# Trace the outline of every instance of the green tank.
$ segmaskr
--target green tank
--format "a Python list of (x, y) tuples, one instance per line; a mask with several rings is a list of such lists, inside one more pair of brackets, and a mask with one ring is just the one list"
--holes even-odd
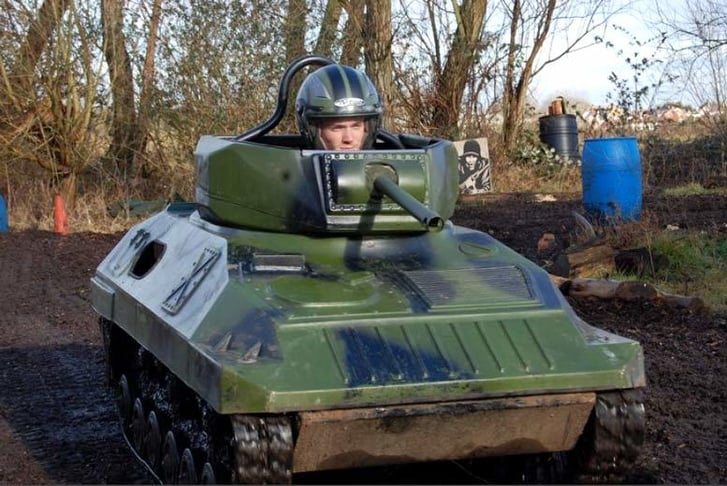
[(291, 482), (295, 473), (379, 465), (499, 456), (515, 456), (569, 467), (540, 467), (609, 480), (632, 464), (643, 441), (645, 372), (640, 343), (589, 326), (576, 315), (542, 269), (488, 235), (450, 222), (458, 196), (457, 153), (450, 141), (380, 131), (373, 149), (347, 152), (304, 149), (300, 136), (269, 134), (282, 118), (291, 77), (306, 65), (331, 63), (325, 58), (309, 55), (293, 62), (282, 78), (277, 110), (270, 120), (237, 137), (203, 136), (196, 147), (196, 203), (175, 203), (130, 230), (100, 264), (91, 280), (91, 302), (100, 319), (109, 382), (116, 391), (124, 433), (134, 451), (162, 482), (241, 483)]

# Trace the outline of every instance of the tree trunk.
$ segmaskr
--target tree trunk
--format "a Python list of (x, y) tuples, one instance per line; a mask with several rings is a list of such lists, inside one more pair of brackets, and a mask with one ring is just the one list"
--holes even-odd
[(487, 6), (487, 0), (465, 0), (460, 3), (453, 2), (457, 26), (444, 69), (434, 80), (436, 93), (432, 119), (432, 124), (439, 136), (451, 139), (459, 139), (458, 119), (462, 100), (469, 76), (476, 61), (482, 33)]
[(364, 47), (367, 72), (377, 90), (385, 108), (383, 119), (383, 126), (392, 127), (393, 109), (391, 101), (393, 97), (393, 62), (391, 50), (392, 35), (391, 20), (391, 0), (368, 0), (367, 4), (366, 25), (366, 30), (370, 35), (366, 37)]
[(365, 13), (364, 15), (365, 6), (364, 2), (357, 0), (350, 0), (343, 5), (348, 15), (348, 19), (344, 30), (343, 47), (340, 63), (348, 65), (358, 67), (361, 61), (362, 54), (361, 49), (363, 42), (363, 27), (365, 24)]
[(305, 54), (305, 37), (307, 13), (306, 0), (289, 0), (288, 5), (288, 10), (285, 25), (286, 61), (289, 63), (300, 56)]
[[(305, 31), (307, 15), (306, 0), (289, 0), (285, 29), (286, 57), (287, 65), (295, 59), (305, 54)], [(287, 114), (280, 124), (280, 129), (286, 132), (295, 132), (295, 100), (302, 81), (301, 76), (297, 76), (290, 82), (289, 89), (287, 107), (285, 113)]]
[(102, 12), (101, 16), (104, 40), (104, 51), (109, 70), (113, 106), (112, 127), (111, 125), (112, 139), (106, 157), (113, 161), (121, 172), (133, 177), (133, 163), (135, 151), (135, 138), (137, 134), (137, 118), (135, 108), (133, 77), (130, 58), (125, 45), (125, 36), (123, 32), (123, 2), (119, 0), (102, 0), (101, 6)]
[(145, 152), (148, 139), (149, 123), (149, 116), (151, 108), (151, 93), (153, 86), (155, 75), (155, 55), (159, 26), (161, 18), (162, 0), (154, 0), (152, 8), (152, 15), (150, 21), (149, 31), (143, 69), (141, 74), (142, 84), (140, 94), (137, 133), (135, 137), (135, 141), (137, 146), (134, 152), (134, 166), (145, 173)]
[(328, 0), (324, 16), (317, 41), (314, 50), (314, 54), (330, 57), (332, 53), (338, 25), (342, 10), (342, 0)]
[(522, 5), (520, 0), (513, 0), (508, 49), (504, 90), (503, 95), (503, 128), (502, 132), (503, 140), (506, 149), (506, 153), (511, 149), (513, 142), (517, 137), (510, 133), (517, 121), (518, 114), (513, 112), (515, 94), (514, 89), (516, 62), (516, 57), (518, 53), (518, 32), (519, 34), (518, 24), (522, 14)]

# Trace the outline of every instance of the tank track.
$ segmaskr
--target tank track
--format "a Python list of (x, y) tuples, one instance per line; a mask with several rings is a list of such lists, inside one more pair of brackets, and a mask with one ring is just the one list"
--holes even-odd
[(133, 453), (152, 474), (159, 483), (191, 483), (214, 484), (231, 483), (254, 484), (289, 484), (292, 480), (293, 437), (290, 418), (283, 415), (219, 415), (149, 353), (112, 322), (101, 317), (100, 324), (107, 360), (107, 377), (109, 384), (117, 389), (117, 400), (123, 435)]
[(289, 484), (292, 480), (291, 468), (293, 451), (293, 440), (289, 421), (284, 417), (266, 417), (239, 415), (235, 415), (231, 417), (236, 441), (236, 482), (246, 484)]
[(601, 393), (597, 394), (594, 409), (584, 430), (575, 447), (571, 451), (520, 456), (514, 456), (505, 460), (503, 477), (497, 478), (499, 482), (507, 482), (547, 484), (579, 483), (586, 484), (623, 482), (638, 456), (645, 434), (644, 392), (641, 388)]
[(590, 483), (597, 482), (621, 482), (625, 475), (634, 464), (645, 438), (645, 413), (643, 389), (629, 389), (598, 394), (594, 410), (583, 434), (573, 452), (577, 471), (573, 481)]

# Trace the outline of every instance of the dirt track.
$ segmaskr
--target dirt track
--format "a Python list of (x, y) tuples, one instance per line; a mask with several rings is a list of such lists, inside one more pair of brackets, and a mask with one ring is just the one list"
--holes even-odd
[[(0, 314), (0, 484), (77, 483), (144, 483), (152, 480), (130, 455), (116, 423), (113, 399), (103, 386), (100, 340), (96, 320), (88, 302), (88, 281), (96, 266), (121, 235), (73, 234), (65, 238), (37, 230), (0, 234), (0, 286), (3, 290)], [(657, 306), (648, 302), (622, 302), (570, 299), (574, 307), (588, 322), (640, 341), (644, 346), (647, 369), (647, 442), (635, 471), (626, 481), (633, 483), (727, 483), (727, 440), (724, 408), (727, 385), (727, 361), (726, 356), (727, 316)], [(459, 211), (453, 219), (457, 223), (485, 230), (528, 257), (536, 260), (535, 244), (544, 231), (549, 231), (566, 240), (573, 221), (570, 211), (579, 207), (575, 199), (539, 204), (524, 196), (497, 196), (478, 208)], [(415, 468), (397, 468), (295, 478), (304, 482), (363, 483), (481, 483), (484, 477), (468, 465), (448, 463)], [(649, 216), (662, 223), (701, 228), (726, 234), (727, 197), (697, 198), (661, 199), (646, 200)]]

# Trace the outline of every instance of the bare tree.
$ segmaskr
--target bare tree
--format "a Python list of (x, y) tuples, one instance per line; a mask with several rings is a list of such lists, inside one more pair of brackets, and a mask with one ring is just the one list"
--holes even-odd
[[(604, 27), (612, 14), (610, 0), (591, 0), (586, 2), (570, 0), (515, 0), (501, 2), (508, 23), (507, 60), (504, 70), (504, 77), (502, 109), (504, 121), (502, 129), (503, 145), (506, 151), (511, 150), (518, 139), (522, 128), (522, 118), (526, 107), (527, 97), (532, 81), (545, 66), (556, 62), (572, 52), (592, 45), (596, 40), (588, 40), (598, 29)], [(558, 46), (553, 43), (556, 39), (560, 41)]]
[(23, 38), (19, 43), (19, 47), (12, 57), (11, 65), (7, 67), (2, 63), (2, 96), (0, 100), (0, 106), (3, 116), (0, 122), (0, 133), (2, 141), (6, 144), (11, 144), (17, 136), (25, 132), (38, 120), (50, 121), (50, 113), (42, 111), (47, 104), (38, 103), (36, 84), (37, 79), (36, 72), (42, 54), (48, 43), (53, 37), (65, 13), (68, 9), (69, 0), (45, 0), (34, 17), (30, 22)]
[(145, 46), (139, 78), (139, 96), (138, 107), (136, 102), (134, 73), (124, 30), (124, 12), (125, 2), (117, 0), (102, 0), (101, 5), (101, 16), (103, 36), (103, 49), (109, 73), (112, 101), (111, 143), (106, 154), (106, 159), (112, 161), (121, 175), (132, 178), (149, 176), (145, 154), (152, 122), (151, 115), (154, 86), (156, 75), (156, 52), (162, 15), (163, 0), (153, 0), (143, 44)]
[(521, 26), (525, 23), (522, 0), (513, 0), (509, 13), (510, 29), (503, 100), (504, 123), (503, 130), (503, 144), (506, 151), (511, 150), (518, 137), (528, 88), (533, 76), (535, 61), (550, 31), (557, 0), (548, 0), (537, 13), (537, 18), (532, 45), (529, 53), (523, 53), (522, 31)]
[(436, 93), (432, 121), (441, 136), (449, 138), (459, 138), (459, 115), (464, 91), (477, 59), (478, 52), (482, 46), (481, 41), (487, 7), (487, 0), (465, 0), (461, 2), (453, 2), (453, 8), (457, 27), (448, 52), (445, 66), (442, 70), (438, 71), (434, 80)]
[(285, 22), (285, 56), (288, 63), (305, 53), (305, 40), (307, 12), (306, 0), (288, 0), (288, 10)]
[(399, 54), (394, 61), (397, 109), (396, 119), (409, 130), (456, 139), (461, 133), (462, 105), (471, 105), (471, 100), (478, 98), (479, 92), (467, 92), (473, 88), (479, 90), (484, 86), (475, 79), (482, 71), (482, 65), (487, 63), (485, 49), (490, 43), (484, 29), (488, 5), (486, 1), (461, 1), (425, 0), (419, 9), (408, 3), (396, 12), (395, 40)]
[(14, 57), (13, 68), (9, 75), (11, 94), (18, 90), (27, 90), (33, 83), (34, 73), (43, 50), (54, 33), (69, 5), (71, 0), (44, 0), (39, 10), (35, 20), (31, 22), (24, 40), (20, 48)]
[(669, 35), (688, 42), (681, 48), (694, 48), (699, 46), (699, 50), (704, 52), (718, 49), (727, 45), (727, 7), (724, 2), (713, 0), (696, 0), (686, 5), (682, 5), (678, 8), (654, 1), (653, 7), (659, 16), (659, 25), (669, 28)]
[[(19, 27), (16, 31), (18, 47), (9, 69), (2, 65), (0, 136), (0, 156), (5, 160), (33, 162), (47, 172), (51, 188), (63, 194), (69, 208), (73, 208), (77, 175), (88, 166), (95, 149), (92, 132), (94, 105), (98, 91), (98, 72), (94, 59), (96, 40), (93, 36), (92, 14), (72, 2), (63, 3), (45, 1), (36, 14), (30, 10), (23, 12), (29, 28)], [(34, 36), (45, 36), (36, 40)]]
[[(287, 14), (285, 22), (286, 65), (305, 53), (305, 36), (306, 30), (307, 8), (305, 0), (289, 0)], [(296, 125), (292, 115), (294, 111), (296, 94), (302, 81), (299, 77), (292, 80), (289, 89), (289, 97), (286, 111), (287, 117), (280, 123), (280, 129), (286, 131), (292, 131)]]
[(658, 15), (658, 20), (655, 27), (669, 39), (670, 50), (676, 61), (675, 65), (681, 72), (687, 90), (697, 103), (701, 104), (712, 101), (719, 105), (727, 101), (727, 6), (722, 2), (711, 0), (696, 0), (678, 9), (655, 3), (654, 8)]

